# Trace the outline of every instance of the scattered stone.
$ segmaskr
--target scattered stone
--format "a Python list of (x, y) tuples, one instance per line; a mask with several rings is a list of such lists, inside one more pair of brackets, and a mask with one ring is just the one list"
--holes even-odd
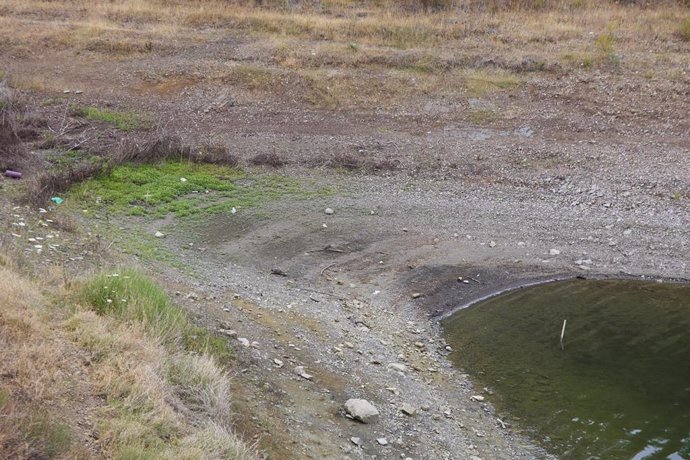
[(238, 333), (236, 332), (238, 331), (227, 329), (220, 329), (219, 332), (229, 337), (236, 337)]
[(590, 265), (593, 263), (591, 259), (580, 259), (573, 262), (577, 265)]
[(361, 447), (361, 439), (358, 437), (351, 437), (350, 440), (353, 444), (359, 447), (360, 445)]
[(280, 360), (276, 358), (274, 359), (273, 360), (274, 364), (279, 368), (282, 368), (284, 364), (283, 361)]
[(491, 242), (490, 240), (489, 247), (491, 247), (492, 248), (496, 246), (496, 242), (492, 240)]
[(384, 446), (388, 445), (388, 442), (386, 438), (377, 438), (377, 440), (376, 440), (379, 445)]
[(331, 208), (326, 208), (324, 212), (325, 212), (326, 215), (332, 215), (334, 214), (334, 210)]
[(416, 347), (421, 349), (425, 347), (425, 344), (422, 342), (415, 342), (414, 344)]
[(247, 338), (241, 337), (240, 337), (237, 339), (240, 344), (245, 347), (249, 347), (250, 346), (250, 342)]
[(391, 363), (386, 366), (390, 369), (400, 372), (407, 372), (408, 369), (406, 365), (399, 363)]
[(485, 399), (485, 397), (480, 395), (472, 395), (470, 399), (474, 401), (481, 402), (483, 402)]
[(624, 229), (623, 234), (624, 236), (628, 236), (632, 234), (632, 229), (629, 228), (625, 230)]
[(368, 401), (363, 399), (350, 399), (345, 402), (344, 408), (347, 414), (352, 418), (363, 423), (368, 424), (376, 422), (379, 417), (379, 413), (375, 406)]
[(560, 250), (556, 249), (550, 249), (549, 254), (552, 256), (556, 256), (560, 254), (561, 253)]
[(402, 229), (403, 232), (408, 232), (408, 228), (404, 227)]
[(299, 376), (305, 379), (306, 380), (312, 380), (313, 376), (305, 371), (304, 366), (298, 366), (294, 368), (294, 373)]
[(157, 238), (164, 238), (165, 236), (165, 234), (159, 231), (156, 231), (154, 235)]
[(449, 352), (452, 352), (453, 350), (451, 346), (450, 345), (446, 345), (448, 346), (445, 346), (445, 350)]
[(417, 411), (416, 410), (411, 404), (407, 403), (403, 403), (400, 409), (404, 414), (409, 416), (413, 416), (415, 415)]
[(430, 411), (431, 407), (428, 405), (426, 404), (421, 406), (421, 410), (426, 412)]
[(412, 293), (411, 296), (414, 299), (416, 299), (422, 296), (422, 294), (418, 292), (414, 292), (416, 293)]

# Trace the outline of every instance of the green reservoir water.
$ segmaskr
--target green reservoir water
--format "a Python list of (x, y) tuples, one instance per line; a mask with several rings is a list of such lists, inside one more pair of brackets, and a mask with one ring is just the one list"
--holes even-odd
[[(564, 459), (690, 459), (690, 285), (614, 280), (570, 280), (517, 290), (479, 303), (458, 312), (443, 323), (447, 339), (454, 349), (451, 358), (457, 366), (469, 373), (478, 389), (486, 387), (494, 394), (487, 396), (503, 420), (524, 429), (548, 451)], [(567, 321), (562, 351), (559, 342), (563, 320)]]

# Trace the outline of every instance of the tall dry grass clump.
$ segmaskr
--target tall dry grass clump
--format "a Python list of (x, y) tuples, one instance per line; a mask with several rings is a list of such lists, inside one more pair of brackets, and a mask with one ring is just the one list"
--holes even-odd
[(7, 169), (21, 169), (26, 162), (28, 153), (22, 144), (18, 134), (17, 107), (6, 78), (0, 71), (0, 175)]

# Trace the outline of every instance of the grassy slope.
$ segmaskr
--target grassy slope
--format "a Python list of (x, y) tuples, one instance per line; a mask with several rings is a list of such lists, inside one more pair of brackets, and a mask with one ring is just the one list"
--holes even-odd
[[(216, 458), (251, 459), (255, 454), (230, 431), (228, 377), (216, 358), (228, 362), (227, 343), (192, 325), (182, 311), (170, 303), (162, 290), (141, 273), (129, 270), (96, 276), (71, 292), (69, 308), (59, 308), (32, 283), (6, 267), (0, 267), (0, 373), (4, 376), (0, 383), (0, 452), (11, 457), (42, 456), (49, 458), (81, 458), (105, 456), (117, 458)], [(78, 421), (73, 413), (60, 411), (61, 406), (71, 408), (80, 414), (92, 414), (96, 419), (96, 429), (99, 433), (101, 454), (80, 444)], [(105, 399), (99, 404), (92, 402), (97, 394)], [(81, 373), (89, 375), (86, 382), (78, 381)], [(75, 363), (82, 363), (78, 372), (74, 370)], [(47, 296), (58, 294), (52, 289)]]

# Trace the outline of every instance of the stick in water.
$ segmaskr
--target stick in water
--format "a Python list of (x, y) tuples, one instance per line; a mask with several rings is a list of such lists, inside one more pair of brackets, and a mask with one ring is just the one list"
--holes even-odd
[(560, 345), (562, 351), (564, 348), (563, 341), (566, 325), (567, 320), (564, 320), (560, 337)]

